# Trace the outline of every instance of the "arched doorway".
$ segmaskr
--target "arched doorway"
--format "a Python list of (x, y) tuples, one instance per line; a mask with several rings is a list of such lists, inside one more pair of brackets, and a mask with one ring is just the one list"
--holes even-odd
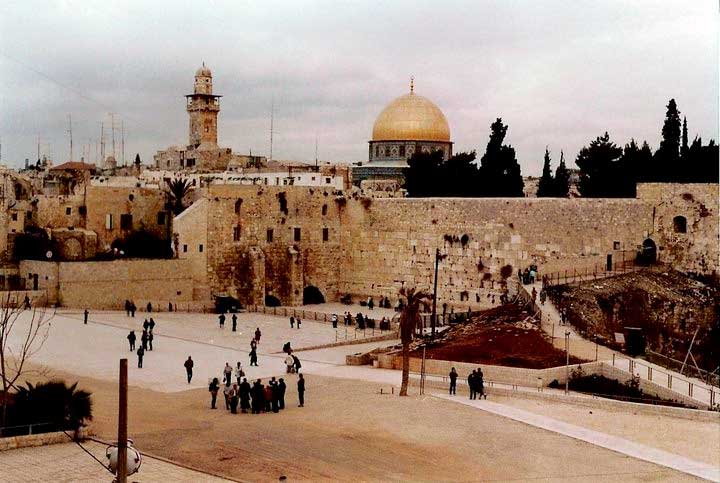
[(638, 255), (637, 260), (639, 264), (644, 265), (649, 265), (655, 263), (657, 260), (657, 248), (656, 243), (651, 239), (649, 238), (643, 241), (642, 248)]
[(303, 293), (303, 305), (314, 304), (318, 304), (325, 303), (325, 299), (321, 291), (316, 287), (311, 285), (304, 288)]

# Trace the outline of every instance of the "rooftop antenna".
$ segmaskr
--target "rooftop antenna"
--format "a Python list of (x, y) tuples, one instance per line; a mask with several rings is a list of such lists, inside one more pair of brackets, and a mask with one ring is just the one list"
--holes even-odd
[(315, 140), (315, 167), (319, 166), (318, 165), (318, 135), (316, 131)]
[(101, 126), (100, 147), (100, 165), (104, 164), (105, 158), (105, 150), (104, 129), (104, 122), (101, 122)]
[(115, 146), (115, 132), (114, 117), (114, 113), (110, 113), (111, 121), (112, 142), (112, 155), (114, 159), (116, 155)]
[(269, 160), (272, 161), (273, 159), (273, 145), (274, 123), (274, 95), (271, 104), (271, 108), (270, 129), (270, 156)]
[(38, 164), (40, 161), (40, 136), (38, 133), (37, 138), (37, 158)]
[(124, 140), (124, 120), (121, 120), (121, 149), (122, 165), (125, 166), (125, 161)]
[(69, 126), (68, 130), (70, 141), (70, 156), (69, 160), (72, 161), (73, 157), (73, 148), (72, 127), (72, 123), (71, 114), (68, 114), (68, 118)]

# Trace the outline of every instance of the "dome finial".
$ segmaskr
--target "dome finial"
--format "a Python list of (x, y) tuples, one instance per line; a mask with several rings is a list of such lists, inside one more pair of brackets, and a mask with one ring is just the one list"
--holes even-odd
[(410, 92), (411, 94), (414, 93), (414, 76), (411, 76), (410, 83)]

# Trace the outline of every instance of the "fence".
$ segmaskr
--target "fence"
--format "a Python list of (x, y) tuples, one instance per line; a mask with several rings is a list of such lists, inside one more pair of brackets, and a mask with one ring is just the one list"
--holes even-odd
[(582, 269), (573, 268), (572, 271), (568, 270), (545, 274), (542, 278), (546, 287), (599, 279), (620, 274), (642, 270), (643, 266), (637, 265), (634, 260), (624, 260), (612, 263), (609, 269), (606, 265), (600, 265), (596, 264), (592, 267), (586, 267)]
[[(332, 318), (333, 314), (291, 307), (270, 307), (262, 305), (248, 305), (245, 309), (249, 312), (261, 313), (267, 315), (299, 318), (302, 320), (312, 320), (317, 322), (332, 323)], [(389, 322), (389, 327), (384, 327), (376, 320), (365, 317), (365, 327), (370, 330), (388, 331), (398, 327), (398, 315), (396, 314)], [(338, 325), (343, 325), (344, 321), (341, 314), (338, 317)]]
[(683, 362), (650, 350), (646, 350), (645, 355), (645, 359), (654, 364), (662, 366), (670, 370), (684, 374), (684, 370), (690, 375), (694, 373), (698, 373), (699, 378), (709, 385), (719, 387), (720, 389), (720, 376), (718, 373), (720, 367), (711, 372), (698, 368), (691, 364), (689, 360), (685, 365)]

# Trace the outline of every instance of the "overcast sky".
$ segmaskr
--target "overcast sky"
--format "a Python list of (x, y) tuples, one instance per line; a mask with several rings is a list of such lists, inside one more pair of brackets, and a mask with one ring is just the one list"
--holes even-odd
[[(561, 148), (572, 166), (579, 149), (606, 130), (619, 145), (633, 137), (657, 147), (667, 102), (672, 96), (688, 120), (690, 135), (718, 139), (718, 0), (592, 1), (343, 1), (114, 2), (6, 0), (0, 3), (0, 132), (3, 164), (20, 165), (25, 158), (36, 159), (37, 135), (41, 135), (41, 152), (51, 154), (57, 163), (68, 160), (67, 114), (72, 114), (75, 158), (79, 158), (82, 144), (96, 143), (103, 119), (109, 127), (109, 112), (114, 112), (117, 125), (124, 120), (128, 161), (138, 152), (145, 163), (157, 149), (186, 144), (188, 123), (183, 95), (192, 92), (193, 74), (203, 61), (212, 69), (215, 92), (222, 95), (218, 142), (241, 153), (268, 154), (271, 103), (275, 104), (274, 159), (313, 160), (317, 133), (320, 160), (365, 161), (374, 119), (388, 102), (407, 92), (410, 75), (415, 77), (416, 92), (434, 101), (448, 117), (456, 152), (475, 149), (484, 153), (492, 120), (500, 116), (509, 127), (506, 142), (515, 146), (524, 174), (539, 174), (546, 144), (550, 149), (556, 166)], [(111, 145), (109, 128), (106, 132), (108, 153)]]

